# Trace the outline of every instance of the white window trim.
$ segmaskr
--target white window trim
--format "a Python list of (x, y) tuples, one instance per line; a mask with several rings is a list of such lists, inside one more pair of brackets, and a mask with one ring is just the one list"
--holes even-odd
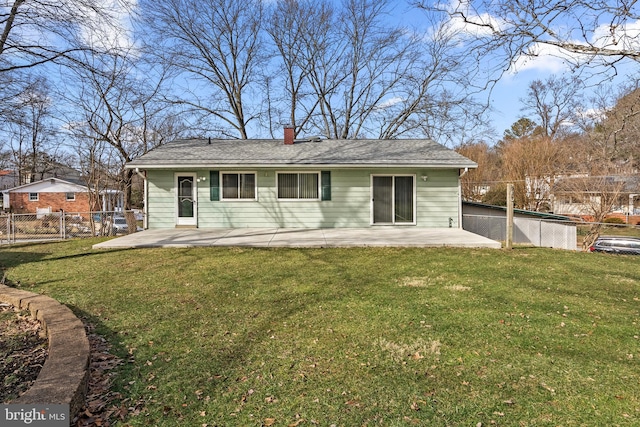
[[(321, 171), (311, 170), (313, 171), (276, 171), (276, 198), (278, 201), (295, 202), (313, 202), (322, 200), (321, 187)], [(318, 186), (317, 190), (318, 198), (278, 198), (279, 180), (279, 174), (316, 174)], [(300, 189), (298, 185), (298, 194)]]
[[(65, 195), (65, 200), (68, 201), (76, 201), (75, 192), (66, 192)], [(72, 196), (71, 198), (67, 197), (69, 196), (70, 193)]]
[[(220, 201), (246, 202), (252, 202), (258, 200), (258, 175), (257, 171), (219, 171), (219, 175)], [(236, 174), (234, 175), (243, 174), (253, 174), (255, 178), (254, 181), (254, 198), (224, 198), (224, 181), (223, 176), (226, 174)]]
[[(392, 173), (388, 174), (380, 173), (378, 174), (370, 174), (370, 225), (375, 226), (387, 226), (391, 225), (396, 226), (413, 226), (417, 225), (417, 174), (396, 174)], [(373, 195), (374, 191), (373, 184), (374, 177), (405, 177), (408, 176), (413, 177), (413, 222), (402, 222), (396, 223), (394, 218), (393, 222), (379, 223), (374, 223), (374, 197)], [(395, 178), (392, 181), (392, 192), (395, 193)], [(392, 212), (395, 212), (395, 199), (392, 206)]]
[[(29, 192), (28, 195), (29, 201), (32, 202), (39, 201), (39, 193), (37, 192)], [(30, 197), (33, 195), (35, 195), (35, 198)]]

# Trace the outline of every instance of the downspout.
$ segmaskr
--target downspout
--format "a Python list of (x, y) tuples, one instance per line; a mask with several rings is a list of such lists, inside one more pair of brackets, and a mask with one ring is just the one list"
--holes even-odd
[(143, 229), (148, 229), (148, 210), (147, 212), (148, 204), (147, 200), (148, 190), (148, 186), (146, 177), (146, 173), (141, 172), (139, 168), (135, 167), (135, 173), (143, 179)]
[(459, 174), (458, 187), (458, 204), (459, 208), (458, 215), (458, 228), (462, 229), (462, 219), (463, 221), (462, 214), (462, 196), (461, 179), (468, 171), (468, 167), (465, 167), (461, 174), (460, 172)]

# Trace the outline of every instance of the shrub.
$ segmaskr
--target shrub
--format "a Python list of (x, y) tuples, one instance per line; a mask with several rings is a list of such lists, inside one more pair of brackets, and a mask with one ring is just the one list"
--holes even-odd
[(624, 220), (618, 217), (608, 217), (610, 218), (606, 218), (603, 222), (607, 224), (625, 224)]

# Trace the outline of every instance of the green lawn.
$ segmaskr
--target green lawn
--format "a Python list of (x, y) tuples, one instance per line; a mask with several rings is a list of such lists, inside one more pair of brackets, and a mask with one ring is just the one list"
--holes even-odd
[(255, 426), (406, 426), (414, 425), (453, 426), (551, 426), (640, 425), (640, 258), (529, 248), (511, 250), (360, 248), (340, 249), (258, 249), (214, 248), (93, 251), (97, 239), (0, 248), (0, 264), (9, 280), (21, 288), (50, 295), (91, 320), (127, 362), (117, 372), (116, 385), (131, 413), (122, 425)]

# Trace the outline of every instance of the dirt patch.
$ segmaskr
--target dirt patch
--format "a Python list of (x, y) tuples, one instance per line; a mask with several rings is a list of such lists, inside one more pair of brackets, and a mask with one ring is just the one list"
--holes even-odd
[(42, 329), (39, 321), (32, 319), (29, 312), (25, 310), (20, 310), (10, 304), (0, 303), (0, 357), (0, 398), (0, 402), (5, 403), (17, 398), (21, 394), (28, 390), (36, 379), (47, 358), (48, 350), (48, 339), (41, 333)]
[[(32, 386), (48, 356), (48, 340), (44, 335), (39, 321), (33, 319), (28, 310), (20, 310), (10, 304), (0, 302), (0, 379), (0, 403), (8, 403), (17, 398)], [(121, 359), (110, 353), (110, 346), (104, 338), (95, 333), (93, 326), (85, 322), (85, 327), (90, 345), (91, 353), (90, 374), (85, 404), (70, 424), (76, 427), (101, 426), (105, 427), (112, 426), (112, 419), (122, 419), (127, 413), (127, 409), (116, 405), (115, 401), (121, 398), (121, 394), (111, 391), (113, 369), (122, 363)]]
[(123, 363), (121, 359), (110, 353), (111, 346), (104, 338), (95, 333), (94, 326), (84, 321), (91, 351), (90, 374), (85, 405), (72, 424), (77, 427), (84, 427), (95, 426), (110, 427), (115, 420), (122, 420), (128, 413), (128, 409), (125, 405), (118, 406), (116, 402), (122, 399), (121, 393), (114, 392), (111, 388), (116, 367)]

